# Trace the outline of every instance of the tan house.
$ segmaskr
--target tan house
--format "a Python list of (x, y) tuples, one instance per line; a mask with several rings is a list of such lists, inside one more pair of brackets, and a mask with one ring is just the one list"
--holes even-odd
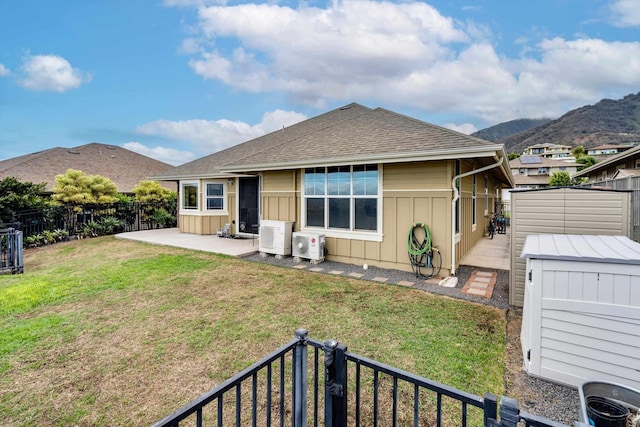
[(553, 173), (564, 171), (571, 175), (577, 172), (578, 165), (576, 162), (551, 159), (538, 156), (528, 155), (514, 159), (509, 162), (509, 166), (514, 177), (516, 188), (544, 188), (549, 186), (550, 178)]
[(569, 159), (573, 161), (574, 157), (571, 151), (571, 146), (567, 145), (556, 144), (548, 143), (541, 143), (525, 148), (522, 154), (524, 156), (538, 156), (543, 158), (554, 159)]
[(381, 108), (373, 109), (354, 103), (177, 167), (170, 173), (152, 178), (178, 181), (180, 194), (179, 227), (183, 233), (214, 234), (226, 224), (230, 223), (232, 235), (248, 236), (257, 233), (262, 220), (292, 221), (294, 230), (321, 233), (326, 236), (327, 260), (411, 271), (407, 247), (408, 233), (415, 222), (425, 223), (431, 230), (433, 244), (442, 255), (442, 276), (455, 272), (459, 261), (485, 233), (485, 215), (492, 210), (502, 188), (512, 188), (513, 182), (503, 146), (433, 125)]
[(587, 155), (596, 156), (603, 156), (609, 155), (618, 154), (632, 148), (631, 146), (610, 144), (601, 145), (587, 149)]

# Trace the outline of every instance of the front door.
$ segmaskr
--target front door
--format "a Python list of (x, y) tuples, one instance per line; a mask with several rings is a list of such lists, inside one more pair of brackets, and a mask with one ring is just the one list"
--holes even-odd
[(239, 180), (239, 218), (238, 231), (241, 233), (257, 234), (259, 227), (259, 177), (241, 177)]

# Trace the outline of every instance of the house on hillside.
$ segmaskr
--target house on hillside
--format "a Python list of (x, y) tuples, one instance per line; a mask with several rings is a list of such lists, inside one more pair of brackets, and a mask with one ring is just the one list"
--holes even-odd
[(541, 143), (525, 148), (522, 154), (524, 156), (536, 156), (549, 159), (557, 159), (574, 160), (574, 158), (571, 150), (571, 146), (567, 145), (554, 144), (550, 143)]
[[(0, 161), (0, 178), (13, 177), (22, 182), (31, 182), (35, 184), (46, 182), (45, 191), (51, 192), (55, 184), (55, 175), (63, 174), (69, 169), (80, 170), (88, 175), (100, 175), (108, 178), (117, 185), (119, 193), (130, 193), (137, 184), (149, 176), (163, 173), (173, 168), (171, 165), (117, 146), (102, 144), (96, 142), (72, 148), (57, 147), (21, 156)], [(178, 187), (173, 183), (165, 182), (162, 186), (175, 191)]]
[(587, 178), (588, 182), (592, 183), (624, 177), (640, 175), (640, 145), (634, 147), (615, 155), (609, 156), (604, 160), (580, 171), (574, 174), (573, 177), (580, 178)]
[(574, 162), (568, 161), (551, 159), (538, 156), (528, 155), (514, 159), (509, 162), (509, 166), (514, 178), (516, 188), (529, 188), (533, 189), (540, 188), (544, 188), (549, 186), (550, 177), (553, 173), (564, 171), (571, 175), (577, 172), (578, 164)]
[(606, 144), (590, 148), (587, 151), (587, 155), (596, 156), (606, 156), (611, 155), (618, 154), (632, 148), (632, 146), (625, 145)]
[(442, 274), (454, 273), (460, 259), (482, 237), (486, 228), (485, 214), (493, 210), (502, 188), (512, 188), (513, 182), (503, 146), (436, 126), (381, 108), (373, 109), (354, 103), (177, 167), (167, 174), (155, 175), (153, 179), (175, 181), (180, 185), (179, 228), (183, 233), (212, 234), (229, 222), (232, 234), (251, 236), (258, 233), (260, 221), (275, 220), (294, 222), (294, 231), (310, 231), (326, 235), (327, 258), (331, 260), (411, 271), (407, 247), (408, 233), (415, 222), (425, 223), (431, 230), (433, 243), (443, 256)]

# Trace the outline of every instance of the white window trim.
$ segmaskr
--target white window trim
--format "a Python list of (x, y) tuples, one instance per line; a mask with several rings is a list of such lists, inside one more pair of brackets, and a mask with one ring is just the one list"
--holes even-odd
[[(201, 211), (211, 216), (226, 216), (229, 214), (228, 207), (228, 187), (227, 180), (207, 180), (203, 182), (202, 189), (203, 187), (201, 194), (202, 198), (201, 203), (202, 203), (202, 207)], [(222, 197), (223, 203), (223, 208), (219, 210), (215, 209), (207, 210), (207, 199), (206, 188), (207, 184), (222, 184), (223, 188), (223, 193)]]
[[(368, 241), (383, 242), (382, 222), (383, 224), (382, 199), (383, 191), (382, 187), (383, 175), (382, 164), (377, 164), (378, 172), (378, 192), (377, 196), (369, 196), (369, 198), (376, 198), (377, 202), (377, 231), (364, 231), (337, 229), (323, 227), (325, 228), (306, 226), (306, 198), (304, 181), (305, 169), (301, 169), (301, 195), (300, 199), (301, 207), (301, 224), (300, 231), (317, 232), (324, 234), (326, 237)], [(350, 224), (354, 219), (355, 212), (351, 208), (351, 213)], [(325, 188), (326, 190), (327, 169), (325, 166)], [(351, 180), (353, 177), (353, 164), (350, 168)], [(354, 196), (350, 194), (349, 198), (352, 204)], [(325, 200), (330, 196), (326, 194), (322, 196)]]
[[(201, 191), (200, 184), (198, 180), (190, 180), (186, 181), (180, 181), (179, 186), (179, 214), (194, 214), (200, 211), (200, 203), (201, 203), (199, 195)], [(199, 205), (194, 209), (186, 209), (184, 206), (184, 185), (192, 185), (195, 184), (197, 193), (196, 202)]]

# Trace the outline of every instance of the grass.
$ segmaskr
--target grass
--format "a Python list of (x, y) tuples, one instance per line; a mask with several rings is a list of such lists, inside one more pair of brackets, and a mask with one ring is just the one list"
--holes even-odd
[(475, 394), (503, 394), (505, 315), (502, 310), (406, 288), (271, 266), (214, 254), (142, 244), (105, 237), (58, 244), (25, 252), (25, 274), (0, 277), (0, 417), (5, 425), (149, 425), (292, 339), (294, 330), (303, 327), (316, 339), (336, 338), (354, 352)]

